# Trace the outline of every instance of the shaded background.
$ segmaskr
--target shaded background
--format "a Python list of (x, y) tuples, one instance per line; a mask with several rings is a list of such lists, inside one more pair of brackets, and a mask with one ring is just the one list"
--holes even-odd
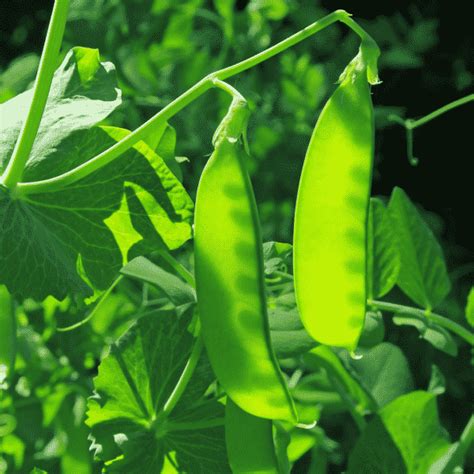
[[(72, 0), (64, 50), (73, 45), (98, 47), (103, 57), (116, 65), (124, 100), (123, 108), (108, 119), (109, 123), (133, 129), (206, 74), (262, 50), (337, 8), (347, 8), (381, 46), (380, 76), (383, 83), (373, 88), (377, 130), (373, 195), (388, 196), (394, 186), (400, 186), (426, 211), (424, 215), (442, 243), (454, 283), (454, 290), (441, 310), (455, 319), (463, 317), (463, 305), (472, 279), (474, 257), (472, 215), (472, 143), (473, 103), (456, 109), (415, 131), (415, 154), (421, 161), (416, 169), (408, 164), (404, 129), (388, 121), (388, 114), (395, 113), (405, 117), (420, 117), (449, 102), (473, 92), (474, 76), (473, 38), (471, 20), (445, 1), (340, 2), (307, 0), (253, 0), (249, 1), (201, 0)], [(300, 171), (312, 128), (324, 102), (334, 89), (337, 78), (357, 50), (358, 38), (341, 25), (334, 25), (294, 48), (256, 68), (230, 80), (248, 99), (253, 111), (249, 132), (252, 155), (249, 165), (259, 204), (265, 240), (291, 241), (292, 215)], [(38, 1), (11, 0), (0, 3), (0, 103), (29, 87), (34, 77), (52, 4), (51, 0)], [(212, 134), (228, 103), (228, 98), (218, 91), (211, 91), (173, 119), (172, 124), (177, 130), (177, 153), (190, 159), (182, 166), (185, 184), (193, 196), (203, 166), (211, 150)], [(426, 386), (433, 362), (445, 372), (468, 382), (470, 354), (465, 350), (456, 361), (438, 353), (430, 345), (418, 341), (414, 330), (389, 327), (390, 340), (400, 345), (410, 360), (418, 386)], [(442, 421), (453, 437), (457, 437), (470, 412), (469, 397), (454, 377), (449, 381), (447, 394), (440, 399)], [(328, 431), (332, 437), (340, 439), (342, 434)]]

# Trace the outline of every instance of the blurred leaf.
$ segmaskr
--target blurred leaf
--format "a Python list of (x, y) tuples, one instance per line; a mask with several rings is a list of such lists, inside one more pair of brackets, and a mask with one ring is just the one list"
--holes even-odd
[(431, 374), (427, 391), (432, 393), (436, 395), (440, 395), (446, 392), (446, 379), (439, 367), (433, 364), (431, 367)]
[(61, 383), (56, 385), (53, 389), (51, 393), (47, 395), (43, 401), (42, 405), (43, 415), (43, 425), (48, 426), (52, 424), (55, 420), (60, 410), (63, 403), (66, 398), (72, 391), (73, 387), (66, 384)]
[(250, 0), (247, 8), (252, 11), (258, 11), (267, 18), (274, 21), (281, 20), (288, 14), (289, 10), (288, 3), (284, 0)]
[[(25, 452), (25, 444), (22, 439), (17, 436), (13, 434), (9, 434), (5, 436), (2, 436), (0, 446), (0, 453), (4, 455), (10, 456), (13, 460), (14, 469), (19, 471), (23, 465)], [(2, 465), (2, 457), (0, 457), (0, 468)], [(10, 472), (15, 472), (12, 468)]]
[(12, 374), (16, 353), (16, 317), (13, 300), (5, 286), (0, 285), (0, 332), (1, 336), (0, 355), (0, 370), (2, 377), (9, 378)]
[(65, 473), (84, 474), (92, 474), (92, 464), (91, 466), (92, 457), (89, 451), (88, 429), (84, 422), (85, 406), (86, 402), (85, 398), (81, 396), (77, 396), (68, 401), (62, 408), (61, 418), (57, 422), (67, 435), (67, 444), (64, 452), (61, 457), (61, 471)]
[(411, 51), (407, 48), (403, 46), (397, 46), (399, 47), (394, 47), (384, 53), (383, 57), (382, 62), (385, 66), (395, 69), (417, 69), (423, 66), (423, 60), (415, 53)]
[(424, 53), (437, 45), (438, 41), (437, 31), (439, 23), (439, 19), (428, 19), (424, 20), (418, 21), (416, 23), (410, 31), (407, 40), (407, 45), (414, 51), (418, 53)]
[(9, 99), (22, 92), (31, 84), (34, 79), (39, 62), (39, 58), (37, 54), (31, 53), (14, 59), (9, 65), (7, 69), (0, 74), (0, 103), (4, 102)]
[(468, 297), (465, 311), (466, 319), (471, 326), (474, 327), (474, 287), (471, 287)]
[(450, 291), (451, 286), (447, 272), (446, 266), (441, 248), (435, 237), (403, 190), (397, 187), (393, 191), (388, 208), (396, 233), (401, 261), (401, 265), (397, 282), (401, 289), (417, 304), (427, 309), (431, 309), (439, 305)]

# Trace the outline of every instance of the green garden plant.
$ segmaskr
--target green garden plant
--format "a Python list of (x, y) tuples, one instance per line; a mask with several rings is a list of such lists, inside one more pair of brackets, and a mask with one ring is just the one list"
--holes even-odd
[[(344, 11), (339, 9), (257, 54), (204, 77), (132, 132), (103, 122), (122, 104), (113, 63), (101, 61), (98, 50), (76, 46), (66, 53), (58, 67), (69, 6), (68, 0), (55, 1), (34, 87), (0, 104), (0, 343), (0, 472), (253, 473), (326, 472), (327, 463), (335, 461), (345, 473), (460, 473), (474, 437), (474, 418), (463, 420), (464, 429), (454, 443), (440, 424), (436, 397), (446, 389), (441, 370), (434, 365), (428, 388), (417, 387), (404, 352), (385, 337), (398, 326), (408, 326), (443, 356), (456, 357), (460, 351), (472, 350), (474, 335), (466, 323), (436, 313), (452, 288), (441, 247), (422, 215), (402, 189), (395, 187), (388, 201), (370, 196), (374, 149), (374, 125), (371, 86), (378, 83), (377, 63), (380, 51), (372, 37)], [(297, 196), (293, 243), (262, 242), (259, 213), (248, 169), (252, 162), (252, 141), (246, 137), (252, 106), (227, 79), (258, 66), (339, 21), (360, 37), (360, 50), (342, 72), (338, 85), (319, 116), (308, 147)], [(214, 149), (201, 175), (195, 206), (186, 189), (174, 150), (175, 133), (168, 121), (212, 88), (232, 99), (212, 139)], [(339, 446), (322, 427), (326, 419), (341, 420), (344, 431), (356, 433), (343, 459)], [(34, 440), (27, 433), (37, 411), (44, 432)], [(474, 325), (472, 290), (465, 312), (467, 324)], [(216, 10), (227, 15), (230, 2), (218, 1)], [(234, 34), (229, 21), (223, 31), (230, 41)], [(385, 324), (382, 313), (393, 315)]]

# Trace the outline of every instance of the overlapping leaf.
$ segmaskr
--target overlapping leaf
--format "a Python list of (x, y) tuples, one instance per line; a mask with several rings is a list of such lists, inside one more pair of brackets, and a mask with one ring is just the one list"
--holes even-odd
[[(19, 199), (12, 199), (6, 190), (0, 190), (0, 264), (2, 268), (0, 279), (16, 296), (42, 299), (50, 294), (60, 299), (69, 293), (88, 295), (94, 290), (108, 287), (122, 265), (133, 256), (161, 248), (175, 249), (191, 237), (190, 221), (192, 210), (192, 202), (181, 184), (159, 156), (143, 142), (139, 142), (136, 146), (102, 169), (60, 191), (28, 195)], [(50, 97), (38, 136), (24, 174), (24, 180), (34, 181), (49, 178), (67, 171), (100, 153), (127, 135), (127, 130), (110, 127), (89, 127), (104, 118), (119, 104), (119, 95), (116, 91), (112, 65), (99, 63), (97, 51), (75, 48), (68, 55), (56, 73)], [(12, 109), (21, 111), (9, 121), (2, 121), (3, 133), (0, 145), (0, 163), (5, 164), (11, 150), (27, 104), (29, 91), (2, 105), (1, 115)], [(164, 125), (156, 132), (158, 139), (165, 129)]]
[(165, 455), (173, 453), (181, 471), (197, 473), (229, 472), (225, 452), (223, 421), (223, 406), (216, 401), (203, 399), (203, 395), (214, 378), (206, 358), (202, 357), (180, 401), (167, 420), (161, 417), (160, 412), (175, 386), (189, 357), (193, 337), (188, 330), (189, 316), (178, 317), (171, 311), (141, 318), (111, 349), (110, 353), (101, 363), (98, 376), (94, 380), (97, 396), (90, 400), (87, 423), (91, 427), (96, 455), (107, 463), (107, 472), (148, 473), (161, 472)]
[[(121, 104), (121, 92), (117, 87), (114, 66), (110, 63), (101, 63), (98, 50), (77, 47), (70, 50), (54, 75), (49, 96), (38, 133), (28, 163), (28, 168), (24, 177), (29, 177), (29, 171), (43, 161), (49, 161), (49, 155), (54, 154), (57, 146), (75, 130), (86, 129), (96, 124), (105, 118)], [(31, 89), (22, 93), (1, 105), (0, 110), (0, 171), (4, 169), (9, 159), (32, 100), (33, 91)], [(52, 162), (49, 169), (54, 170), (54, 166)]]
[(441, 247), (431, 231), (405, 193), (402, 189), (396, 187), (393, 191), (388, 208), (396, 233), (400, 255), (401, 265), (397, 282), (401, 289), (415, 302), (424, 308), (431, 309), (437, 306), (449, 292), (451, 287)]
[(424, 474), (430, 472), (430, 467), (446, 454), (451, 445), (445, 435), (439, 421), (435, 395), (427, 392), (417, 391), (399, 397), (387, 405), (380, 411), (378, 416), (371, 421), (358, 441), (349, 459), (349, 473), (361, 472), (356, 468), (365, 465), (364, 472), (375, 473), (406, 472), (412, 474)]
[(400, 258), (395, 237), (395, 233), (385, 206), (381, 200), (375, 198), (371, 198), (370, 202), (368, 226), (368, 263), (367, 268), (368, 276), (367, 280), (368, 284), (368, 298), (375, 298), (383, 296), (391, 290), (396, 283), (400, 267)]
[(371, 394), (380, 408), (400, 396), (413, 390), (414, 385), (408, 362), (402, 351), (396, 346), (390, 343), (382, 343), (368, 350), (361, 350), (362, 358), (356, 360), (347, 358), (347, 362), (352, 368), (362, 384)]

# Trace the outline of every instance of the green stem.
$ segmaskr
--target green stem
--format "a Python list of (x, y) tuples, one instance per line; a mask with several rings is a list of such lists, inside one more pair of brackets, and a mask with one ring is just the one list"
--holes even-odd
[(474, 346), (474, 333), (448, 318), (435, 313), (429, 312), (425, 310), (403, 305), (375, 300), (367, 300), (368, 305), (375, 309), (386, 311), (396, 314), (405, 314), (425, 321), (427, 320), (433, 322), (455, 334), (466, 341), (469, 345)]
[(351, 19), (349, 14), (343, 10), (337, 10), (271, 47), (253, 56), (226, 68), (217, 71), (205, 77), (165, 107), (154, 116), (134, 131), (108, 149), (88, 161), (69, 171), (53, 178), (35, 182), (18, 183), (18, 194), (23, 194), (50, 192), (58, 190), (87, 176), (111, 162), (144, 138), (159, 124), (168, 120), (215, 85), (215, 80), (224, 80), (251, 68), (288, 49), (336, 22), (343, 22), (365, 41), (373, 41), (367, 33)]
[(406, 132), (407, 153), (408, 159), (411, 165), (416, 166), (420, 160), (414, 156), (413, 135), (413, 130), (428, 123), (434, 119), (458, 107), (474, 101), (474, 94), (470, 94), (466, 96), (451, 102), (416, 120), (410, 118), (404, 119), (394, 114), (389, 115), (388, 119), (404, 127)]
[(25, 122), (24, 122), (11, 157), (1, 180), (4, 186), (13, 190), (22, 177), (25, 166), (33, 146), (41, 121), (47, 101), (53, 77), (56, 67), (66, 23), (69, 3), (69, 0), (56, 0), (54, 6), (36, 78), (32, 101)]
[(162, 258), (191, 286), (195, 289), (195, 279), (193, 274), (178, 261), (167, 251), (159, 252), (159, 254)]
[(359, 430), (362, 432), (366, 426), (366, 422), (363, 416), (359, 412), (354, 402), (348, 394), (345, 387), (343, 385), (339, 380), (337, 376), (332, 374), (327, 370), (329, 380), (336, 391), (339, 395), (350, 414)]
[(97, 312), (103, 305), (113, 290), (119, 283), (124, 277), (123, 275), (118, 276), (101, 297), (99, 301), (90, 313), (90, 314), (80, 321), (69, 326), (63, 327), (58, 327), (55, 329), (59, 332), (66, 332), (71, 331), (80, 327), (84, 325), (92, 319)]
[(232, 86), (226, 82), (218, 78), (216, 78), (212, 81), (214, 86), (224, 91), (228, 94), (234, 99), (239, 100), (243, 102), (246, 102), (246, 100), (239, 91)]
[(198, 335), (194, 343), (194, 347), (178, 382), (163, 408), (163, 415), (168, 416), (179, 401), (187, 386), (193, 374), (202, 352), (203, 346), (202, 336)]
[(425, 116), (419, 119), (415, 120), (411, 120), (408, 126), (412, 129), (414, 129), (424, 125), (427, 123), (451, 110), (468, 103), (474, 101), (474, 94), (471, 94), (464, 97), (451, 102), (439, 108)]

